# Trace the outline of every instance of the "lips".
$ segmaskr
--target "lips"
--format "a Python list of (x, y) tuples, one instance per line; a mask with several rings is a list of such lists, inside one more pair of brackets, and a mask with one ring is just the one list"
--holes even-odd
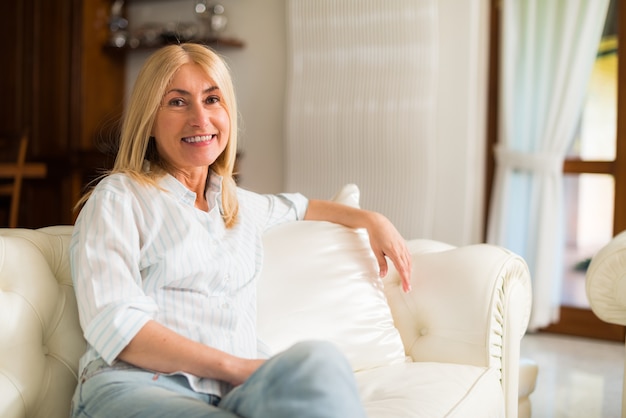
[(195, 143), (206, 142), (210, 141), (216, 137), (215, 133), (210, 135), (201, 135), (189, 137), (182, 138), (182, 141), (186, 143)]

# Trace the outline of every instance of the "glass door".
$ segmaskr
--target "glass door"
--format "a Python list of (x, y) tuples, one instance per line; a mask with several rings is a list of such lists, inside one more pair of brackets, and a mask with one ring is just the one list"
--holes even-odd
[[(585, 105), (580, 117), (577, 134), (563, 167), (565, 196), (566, 243), (560, 321), (544, 329), (551, 332), (620, 341), (624, 341), (625, 332), (623, 327), (605, 323), (597, 318), (590, 309), (585, 290), (585, 273), (591, 257), (616, 234), (626, 229), (626, 0), (611, 0), (603, 33), (590, 81)], [(494, 159), (492, 151), (497, 139), (498, 102), (500, 10), (501, 1), (492, 0), (490, 41), (489, 94), (487, 168), (487, 200), (493, 183)]]

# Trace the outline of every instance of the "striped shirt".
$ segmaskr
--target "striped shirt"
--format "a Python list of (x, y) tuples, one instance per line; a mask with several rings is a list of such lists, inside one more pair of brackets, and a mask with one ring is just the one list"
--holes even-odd
[[(238, 221), (234, 227), (226, 229), (221, 215), (221, 177), (212, 174), (206, 196), (211, 209), (208, 213), (194, 207), (196, 195), (172, 176), (167, 175), (158, 181), (162, 189), (142, 185), (124, 174), (114, 174), (103, 179), (96, 187), (77, 218), (70, 246), (71, 269), (78, 303), (80, 322), (88, 347), (80, 362), (80, 371), (93, 359), (102, 358), (111, 366), (122, 350), (149, 320), (154, 320), (188, 338), (243, 358), (267, 357), (257, 340), (256, 327), (256, 281), (262, 265), (262, 232), (279, 223), (303, 218), (308, 204), (307, 198), (299, 194), (261, 195), (238, 188), (237, 193), (240, 207)], [(221, 396), (231, 388), (223, 382), (200, 378), (185, 373), (195, 391)]]

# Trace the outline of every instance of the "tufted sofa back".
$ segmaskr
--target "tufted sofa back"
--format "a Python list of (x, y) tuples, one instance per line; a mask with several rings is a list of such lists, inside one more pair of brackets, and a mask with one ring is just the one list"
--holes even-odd
[(72, 230), (72, 226), (56, 226), (37, 230), (17, 229), (0, 229), (0, 410), (9, 413), (3, 418), (69, 416), (69, 402), (77, 381), (78, 360), (86, 348), (80, 329), (68, 258), (68, 246)]

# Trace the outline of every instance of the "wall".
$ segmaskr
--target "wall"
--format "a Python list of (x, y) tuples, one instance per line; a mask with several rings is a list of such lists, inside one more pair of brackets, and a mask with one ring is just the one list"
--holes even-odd
[[(489, 0), (440, 0), (440, 75), (438, 116), (437, 151), (436, 223), (432, 238), (460, 245), (481, 242), (483, 227), (484, 159), (486, 111), (487, 35), (489, 27)], [(286, 60), (285, 52), (287, 37), (285, 26), (286, 0), (223, 0), (230, 23), (225, 35), (240, 38), (246, 43), (245, 49), (220, 49), (231, 67), (238, 97), (241, 117), (240, 147), (244, 153), (241, 169), (242, 186), (260, 192), (281, 192), (284, 184), (283, 155), (283, 133), (284, 87)], [(134, 26), (151, 21), (163, 22), (168, 20), (193, 21), (193, 0), (161, 0), (148, 2), (136, 0), (128, 6), (128, 18)], [(137, 52), (128, 57), (127, 86), (131, 85), (147, 53)]]
[(440, 14), (440, 71), (438, 129), (438, 178), (436, 210), (437, 215), (433, 238), (458, 245), (482, 242), (484, 211), (483, 207), (485, 183), (486, 110), (489, 18), (489, 0), (439, 0)]

